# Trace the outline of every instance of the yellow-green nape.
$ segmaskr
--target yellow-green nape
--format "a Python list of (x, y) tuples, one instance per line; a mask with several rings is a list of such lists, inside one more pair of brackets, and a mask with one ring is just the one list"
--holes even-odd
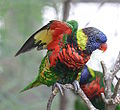
[(93, 78), (95, 77), (95, 73), (94, 70), (88, 67), (88, 69), (90, 73)]
[(77, 31), (77, 37), (76, 35), (77, 39), (77, 43), (80, 48), (80, 49), (85, 50), (86, 48), (87, 41), (88, 39), (87, 34), (86, 36), (82, 29), (81, 29)]

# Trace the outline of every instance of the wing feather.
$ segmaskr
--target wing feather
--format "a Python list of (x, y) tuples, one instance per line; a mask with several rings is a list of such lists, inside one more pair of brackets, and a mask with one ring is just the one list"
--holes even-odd
[(16, 54), (15, 56), (17, 56), (22, 53), (26, 52), (32, 49), (37, 47), (38, 50), (46, 49), (48, 45), (51, 46), (48, 44), (54, 45), (54, 40), (56, 43), (56, 39), (59, 39), (59, 36), (62, 34), (70, 34), (72, 31), (72, 29), (64, 22), (59, 21), (55, 20), (50, 21), (47, 25), (44, 26), (32, 35), (24, 44)]

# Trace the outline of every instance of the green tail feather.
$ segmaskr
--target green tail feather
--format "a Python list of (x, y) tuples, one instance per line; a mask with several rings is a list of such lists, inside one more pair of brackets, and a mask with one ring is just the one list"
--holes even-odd
[(30, 89), (34, 87), (36, 87), (42, 84), (40, 82), (37, 78), (36, 80), (35, 80), (27, 86), (22, 90), (21, 89), (20, 93)]

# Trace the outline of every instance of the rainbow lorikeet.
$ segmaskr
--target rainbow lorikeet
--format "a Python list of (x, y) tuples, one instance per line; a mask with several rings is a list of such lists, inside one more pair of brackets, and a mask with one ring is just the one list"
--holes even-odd
[(104, 51), (107, 49), (106, 41), (107, 41), (106, 35), (101, 31), (96, 28), (92, 27), (89, 27), (78, 30), (78, 25), (77, 21), (73, 20), (66, 22), (59, 21), (55, 20), (51, 20), (48, 24), (44, 26), (36, 32), (30, 37), (16, 54), (15, 56), (28, 51), (34, 48), (37, 48), (37, 50), (47, 49), (48, 50), (46, 55), (43, 59), (40, 66), (38, 75), (36, 79), (30, 84), (25, 88), (22, 91), (38, 86), (42, 84), (49, 86), (56, 85), (61, 91), (61, 84), (72, 83), (77, 91), (79, 83), (76, 79), (79, 73), (90, 58), (92, 52), (96, 50), (97, 49)]
[[(95, 107), (100, 110), (105, 110), (105, 105), (102, 99), (101, 94), (102, 93), (104, 93), (104, 87), (103, 78), (103, 74), (101, 72), (97, 71), (94, 70), (85, 65), (81, 73), (80, 84), (82, 89), (86, 95)], [(84, 108), (80, 110), (88, 110), (88, 109), (85, 104), (81, 101), (79, 100), (81, 99), (77, 99), (75, 102), (75, 107), (76, 109), (74, 110), (79, 110), (76, 108)], [(116, 108), (116, 110), (120, 110), (120, 104), (118, 104)], [(113, 92), (114, 88), (114, 87), (112, 86), (111, 88)]]

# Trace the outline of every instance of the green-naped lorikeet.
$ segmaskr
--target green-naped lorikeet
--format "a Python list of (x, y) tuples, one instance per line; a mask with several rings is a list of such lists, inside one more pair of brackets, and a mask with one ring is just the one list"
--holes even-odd
[(56, 85), (61, 91), (61, 84), (72, 83), (76, 89), (80, 86), (78, 86), (79, 82), (76, 79), (78, 74), (82, 69), (87, 62), (89, 60), (92, 53), (94, 51), (97, 49), (104, 51), (107, 49), (106, 41), (107, 41), (106, 35), (101, 31), (98, 29), (93, 27), (89, 27), (78, 30), (78, 25), (77, 21), (73, 20), (66, 22), (64, 22), (56, 20), (51, 20), (48, 24), (44, 26), (32, 35), (31, 36), (16, 54), (15, 56), (28, 51), (34, 48), (37, 48), (37, 50), (47, 49), (48, 50), (46, 55), (43, 59), (40, 66), (37, 78), (30, 84), (24, 89), (22, 91), (44, 84), (48, 86)]
[[(79, 83), (80, 83), (82, 89), (86, 95), (90, 100), (95, 107), (100, 110), (105, 110), (105, 105), (102, 99), (101, 94), (102, 93), (104, 93), (104, 87), (103, 78), (103, 74), (101, 72), (97, 71), (94, 70), (85, 65), (80, 75), (81, 75)], [(75, 102), (75, 110), (89, 110), (85, 104), (85, 103), (80, 100), (80, 98), (77, 98)], [(120, 104), (118, 104), (116, 108), (116, 110), (120, 110)], [(114, 88), (112, 85), (112, 90), (113, 92)]]

